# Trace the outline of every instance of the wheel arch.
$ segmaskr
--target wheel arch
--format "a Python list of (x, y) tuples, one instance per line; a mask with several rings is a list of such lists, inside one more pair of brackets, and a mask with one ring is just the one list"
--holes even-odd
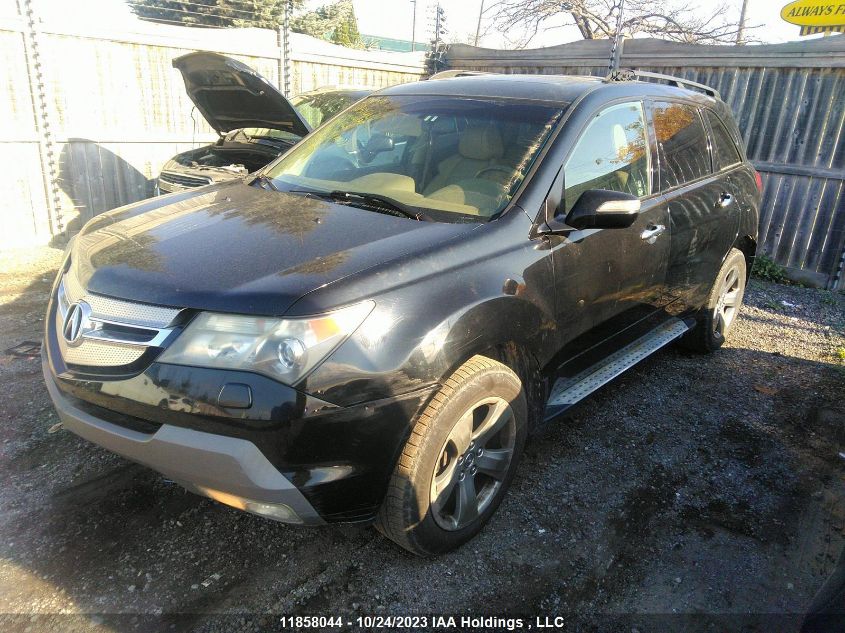
[(543, 376), (536, 357), (528, 348), (514, 340), (509, 340), (480, 351), (478, 354), (495, 360), (510, 368), (522, 381), (527, 400), (529, 417), (529, 431), (542, 421), (548, 387), (547, 381)]
[[(551, 344), (547, 338), (553, 330), (544, 326), (548, 320), (541, 309), (534, 303), (512, 297), (498, 297), (479, 304), (456, 319), (448, 337), (450, 350), (461, 350), (450, 356), (444, 367), (440, 380), (441, 384), (462, 365), (477, 354), (502, 363), (513, 371), (522, 381), (529, 407), (529, 429), (542, 419), (548, 385), (541, 368), (538, 345), (546, 347)], [(467, 337), (466, 333), (484, 331), (481, 336)], [(490, 323), (492, 327), (478, 328), (479, 321)]]
[(739, 249), (744, 254), (746, 263), (746, 283), (750, 276), (754, 261), (756, 256), (757, 242), (755, 238), (750, 235), (739, 235), (731, 247)]

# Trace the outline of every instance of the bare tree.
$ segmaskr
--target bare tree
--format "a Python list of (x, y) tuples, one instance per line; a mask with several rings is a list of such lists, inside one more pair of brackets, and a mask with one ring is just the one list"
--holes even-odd
[[(741, 28), (740, 22), (728, 19), (729, 7), (725, 4), (713, 5), (704, 10), (698, 9), (699, 4), (680, 0), (625, 0), (621, 27), (622, 35), (629, 36), (643, 34), (678, 42), (707, 44), (720, 43), (734, 43)], [(584, 39), (604, 39), (615, 37), (620, 0), (501, 0), (488, 8), (496, 28), (503, 32), (510, 33), (520, 30), (526, 34), (515, 43), (519, 47), (526, 47), (541, 28), (559, 28), (567, 24), (575, 24)], [(561, 17), (565, 19), (565, 24), (548, 25)], [(746, 33), (752, 27), (745, 26)]]

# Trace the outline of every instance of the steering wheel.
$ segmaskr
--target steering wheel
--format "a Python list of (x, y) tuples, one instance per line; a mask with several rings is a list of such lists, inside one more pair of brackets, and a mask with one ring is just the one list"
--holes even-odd
[(495, 165), (480, 169), (475, 175), (475, 178), (480, 178), (484, 173), (488, 172), (497, 171), (505, 173), (509, 177), (513, 174), (513, 170), (507, 167)]

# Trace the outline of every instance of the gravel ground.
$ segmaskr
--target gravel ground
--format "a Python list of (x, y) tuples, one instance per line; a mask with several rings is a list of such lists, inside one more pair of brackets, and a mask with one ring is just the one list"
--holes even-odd
[(694, 356), (673, 347), (660, 351), (539, 432), (530, 443), (511, 490), (489, 527), (462, 549), (435, 560), (414, 559), (369, 528), (347, 526), (305, 529), (273, 523), (182, 491), (154, 474), (59, 429), (36, 360), (2, 353), (23, 340), (39, 340), (47, 294), (61, 253), (43, 248), (25, 253), (0, 253), (0, 380), (6, 385), (0, 403), (0, 614), (4, 631), (268, 630), (278, 626), (278, 614), (306, 613), (332, 615), (435, 613), (564, 615), (569, 625), (592, 625), (594, 630), (738, 630), (747, 626), (794, 631), (801, 618), (779, 618), (774, 628), (761, 624), (760, 617), (728, 614), (800, 614), (829, 573), (843, 548), (845, 517), (845, 389), (845, 296), (816, 290), (752, 281), (740, 319), (726, 347), (709, 357)]

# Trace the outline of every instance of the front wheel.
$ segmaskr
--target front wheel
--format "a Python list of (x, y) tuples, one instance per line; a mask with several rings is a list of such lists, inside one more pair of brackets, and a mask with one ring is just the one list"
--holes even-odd
[(708, 353), (721, 347), (735, 322), (742, 304), (747, 276), (747, 270), (745, 256), (739, 249), (732, 248), (719, 271), (710, 292), (706, 306), (696, 315), (697, 325), (681, 341), (684, 346), (694, 351)]
[(474, 536), (494, 513), (511, 481), (526, 438), (527, 420), (526, 398), (519, 378), (505, 365), (483, 356), (475, 356), (459, 368), (445, 383), (419, 418), (398, 462), (376, 524), (378, 529), (397, 544), (418, 555), (432, 556), (454, 549)]

